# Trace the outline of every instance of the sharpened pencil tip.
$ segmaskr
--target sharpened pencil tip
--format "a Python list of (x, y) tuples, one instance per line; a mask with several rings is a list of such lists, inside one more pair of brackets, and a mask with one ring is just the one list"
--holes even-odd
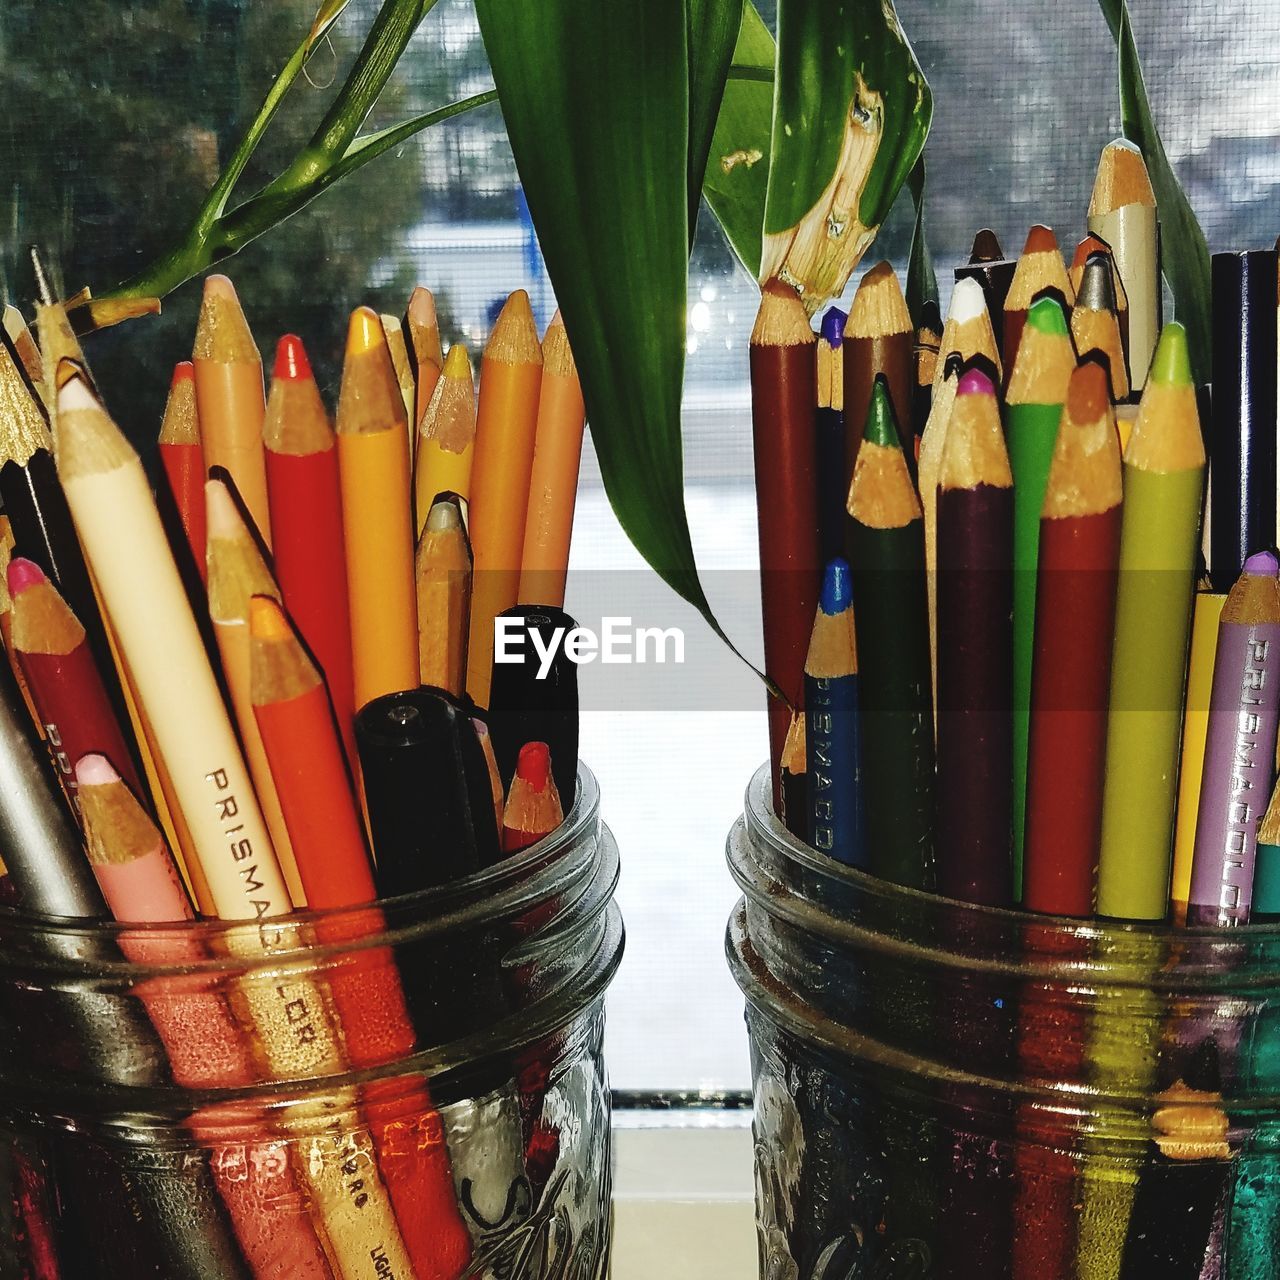
[(1186, 330), (1180, 322), (1170, 321), (1162, 329), (1148, 376), (1149, 383), (1167, 386), (1191, 386), (1193, 381)]
[(872, 443), (887, 447), (901, 447), (901, 440), (886, 380), (882, 374), (877, 374), (870, 400), (863, 438)]
[(550, 750), (545, 742), (529, 742), (519, 750), (515, 775), (537, 792), (546, 790), (550, 776)]
[(407, 316), (411, 323), (419, 327), (426, 328), (435, 327), (438, 322), (435, 300), (431, 291), (422, 286), (416, 286), (412, 292), (406, 311)]
[(1072, 269), (1082, 269), (1090, 256), (1095, 253), (1111, 254), (1111, 247), (1106, 241), (1093, 234), (1089, 234), (1076, 245), (1072, 262)]
[(1069, 336), (1069, 330), (1062, 306), (1056, 297), (1046, 294), (1036, 299), (1028, 310), (1026, 326), (1046, 334), (1065, 337)]
[(1093, 424), (1107, 411), (1111, 403), (1109, 376), (1103, 365), (1089, 360), (1080, 364), (1073, 370), (1068, 387), (1066, 410), (1068, 418), (1077, 425)]
[(99, 402), (90, 390), (83, 376), (78, 371), (61, 384), (58, 394), (58, 414), (70, 412), (101, 409)]
[(1250, 555), (1244, 562), (1242, 573), (1254, 576), (1275, 577), (1280, 576), (1280, 560), (1274, 551), (1266, 550)]
[(171, 391), (184, 383), (194, 381), (194, 364), (190, 361), (181, 361), (175, 365), (171, 381)]
[(47, 582), (47, 577), (41, 568), (32, 561), (24, 557), (15, 557), (9, 561), (6, 577), (9, 596), (16, 597), (27, 589)]
[(956, 283), (951, 297), (950, 310), (950, 317), (958, 323), (963, 324), (978, 318), (986, 309), (986, 299), (982, 287), (977, 280), (967, 277)]
[(851, 571), (848, 562), (842, 557), (835, 557), (827, 564), (824, 573), (820, 597), (820, 607), (826, 615), (835, 615), (843, 612), (852, 605)]
[(249, 607), (250, 634), (253, 638), (268, 641), (278, 641), (288, 639), (291, 633), (289, 624), (284, 612), (279, 603), (269, 597), (256, 595), (250, 598)]
[(1025, 254), (1057, 251), (1059, 246), (1055, 233), (1050, 227), (1042, 224), (1036, 224), (1030, 229), (1024, 247)]
[(435, 533), (445, 532), (465, 527), (461, 510), (462, 500), (458, 494), (451, 491), (443, 491), (436, 495), (429, 510), (424, 530)]
[(981, 368), (975, 367), (969, 369), (963, 373), (957, 386), (957, 396), (980, 395), (995, 395), (995, 387), (990, 377)]
[(1003, 251), (996, 232), (989, 228), (983, 228), (976, 233), (973, 241), (969, 260), (970, 264), (979, 264), (999, 261), (1003, 259)]
[(278, 342), (272, 377), (289, 381), (303, 381), (313, 378), (312, 369), (301, 338), (293, 334), (285, 334)]
[(1102, 311), (1116, 311), (1116, 300), (1110, 258), (1104, 251), (1089, 256), (1082, 273), (1075, 305), (1083, 310)]
[(229, 277), (223, 274), (212, 274), (205, 278), (202, 297), (206, 301), (221, 300), (239, 306), (238, 295), (233, 283)]
[(121, 782), (120, 774), (104, 755), (93, 753), (82, 757), (76, 762), (75, 771), (77, 782), (82, 786), (105, 786)]
[(442, 376), (446, 378), (465, 378), (470, 379), (472, 376), (469, 352), (465, 343), (459, 341), (454, 343), (450, 348), (443, 367)]
[(369, 306), (361, 306), (353, 311), (350, 318), (345, 352), (348, 356), (364, 354), (386, 344), (386, 339), (380, 316)]
[(205, 490), (207, 526), (209, 538), (235, 538), (239, 533), (243, 523), (228, 484), (216, 475), (206, 481)]
[(833, 306), (828, 308), (822, 319), (821, 326), (821, 337), (831, 348), (839, 348), (842, 344), (847, 314), (838, 307)]

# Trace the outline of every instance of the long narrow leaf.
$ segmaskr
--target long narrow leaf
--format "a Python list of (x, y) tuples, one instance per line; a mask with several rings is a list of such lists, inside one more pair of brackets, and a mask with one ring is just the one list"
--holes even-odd
[(726, 85), (726, 76), (733, 58), (736, 40), (743, 21), (744, 0), (687, 0), (689, 83), (689, 146), (687, 166), (690, 242), (693, 238), (702, 192), (702, 182)]
[(1204, 233), (1167, 157), (1151, 108), (1125, 0), (1098, 0), (1117, 45), (1122, 126), (1125, 136), (1141, 149), (1147, 164), (1159, 209), (1164, 273), (1174, 297), (1176, 318), (1186, 326), (1196, 382), (1206, 384), (1210, 376), (1211, 338), (1211, 280), (1209, 251)]
[(687, 171), (690, 133), (686, 6), (683, 0), (647, 0), (642, 4), (601, 5), (597, 0), (477, 0), (476, 9), (526, 198), (580, 370), (588, 415), (605, 485), (620, 522), (641, 554), (672, 587), (716, 625), (697, 574), (684, 504), (680, 417), (685, 341), (689, 206)]
[(773, 104), (773, 77), (776, 54), (776, 43), (751, 0), (745, 5), (732, 60), (735, 69), (759, 71), (761, 79), (749, 79), (733, 74), (727, 80), (706, 166), (703, 195), (725, 233), (730, 245), (754, 281), (758, 276), (761, 258), (764, 211), (768, 180)]
[(913, 322), (917, 330), (923, 327), (926, 306), (931, 304), (935, 314), (940, 304), (938, 283), (925, 229), (926, 164), (922, 153), (908, 178), (907, 184), (914, 207), (915, 215), (907, 269), (906, 299)]
[(887, 213), (923, 147), (932, 115), (932, 95), (890, 0), (779, 0), (777, 73), (761, 279), (781, 278), (797, 287), (811, 312), (842, 290)]

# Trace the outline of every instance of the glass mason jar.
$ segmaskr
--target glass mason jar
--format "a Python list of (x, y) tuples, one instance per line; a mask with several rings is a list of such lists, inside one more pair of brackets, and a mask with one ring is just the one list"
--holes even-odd
[(969, 906), (894, 886), (838, 864), (792, 837), (772, 813), (767, 768), (748, 788), (745, 813), (728, 836), (728, 861), (743, 894), (727, 929), (728, 960), (745, 997), (753, 1065), (759, 1273), (770, 1280), (834, 1280), (944, 1277), (948, 1280), (1265, 1280), (1280, 1276), (1280, 928), (1263, 925), (1218, 932), (1055, 919)]
[(2, 1280), (508, 1280), (601, 1280), (608, 1262), (611, 1109), (602, 1053), (603, 997), (621, 956), (624, 930), (612, 896), (618, 873), (617, 845), (599, 819), (596, 780), (583, 769), (574, 810), (554, 836), (473, 877), (433, 890), (348, 911), (306, 913), (257, 925), (83, 926), (0, 911), (0, 1272)]

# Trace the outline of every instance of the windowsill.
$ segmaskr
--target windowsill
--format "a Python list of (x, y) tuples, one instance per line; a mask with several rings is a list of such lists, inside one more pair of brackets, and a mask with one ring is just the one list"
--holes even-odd
[(619, 1110), (614, 1115), (614, 1193), (611, 1280), (745, 1280), (757, 1273), (750, 1112), (706, 1110), (666, 1112)]

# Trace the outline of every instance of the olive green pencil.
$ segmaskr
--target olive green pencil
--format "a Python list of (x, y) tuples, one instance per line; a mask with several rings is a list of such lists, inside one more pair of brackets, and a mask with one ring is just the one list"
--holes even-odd
[(858, 637), (868, 846), (872, 873), (899, 884), (928, 891), (934, 887), (935, 871), (933, 820), (934, 742), (922, 508), (908, 472), (885, 380), (876, 378), (848, 499), (849, 536)]

